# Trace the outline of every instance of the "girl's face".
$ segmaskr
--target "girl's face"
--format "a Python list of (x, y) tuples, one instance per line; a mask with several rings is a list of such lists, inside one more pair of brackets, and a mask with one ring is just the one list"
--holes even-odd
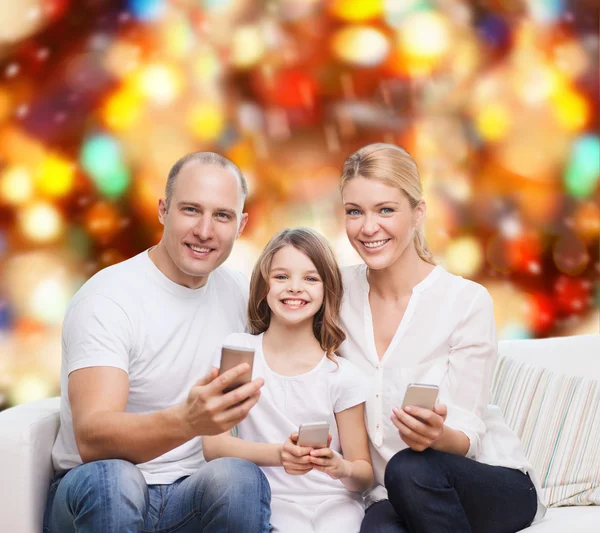
[(362, 177), (357, 177), (347, 182), (342, 193), (345, 211), (346, 232), (350, 242), (369, 268), (376, 270), (384, 269), (395, 263), (398, 258), (414, 249), (413, 241), (415, 228), (419, 226), (425, 214), (425, 206), (423, 202), (419, 203), (415, 209), (411, 208), (409, 200), (401, 190), (376, 179), (366, 179)]
[(269, 280), (269, 291), (267, 297), (267, 302), (272, 313), (271, 321), (278, 321), (287, 325), (295, 325), (312, 319), (322, 306), (324, 298), (324, 290), (323, 281), (311, 259), (302, 252), (291, 245), (288, 245), (281, 249), (273, 256)]

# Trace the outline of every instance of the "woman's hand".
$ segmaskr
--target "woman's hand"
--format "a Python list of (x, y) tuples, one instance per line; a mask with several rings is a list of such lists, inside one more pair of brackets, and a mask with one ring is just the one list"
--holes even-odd
[(310, 453), (310, 461), (312, 464), (314, 469), (325, 473), (336, 480), (348, 477), (351, 475), (351, 465), (349, 461), (344, 460), (340, 454), (334, 452), (329, 446), (333, 437), (329, 435), (327, 448), (313, 449)]
[(391, 418), (394, 425), (398, 428), (401, 439), (414, 451), (423, 451), (430, 447), (434, 447), (436, 442), (442, 437), (445, 428), (444, 424), (447, 414), (447, 407), (443, 404), (438, 404), (431, 410), (414, 406), (408, 406), (404, 408), (394, 408)]
[(298, 434), (293, 432), (283, 445), (281, 453), (281, 463), (287, 473), (291, 475), (301, 475), (305, 474), (313, 469), (313, 466), (310, 461), (310, 453), (313, 448), (305, 447), (301, 447), (297, 445)]

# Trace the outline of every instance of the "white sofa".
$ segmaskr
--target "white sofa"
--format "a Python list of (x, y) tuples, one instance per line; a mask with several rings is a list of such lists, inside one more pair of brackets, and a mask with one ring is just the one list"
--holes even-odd
[[(40, 533), (47, 488), (52, 474), (51, 451), (59, 426), (59, 398), (52, 398), (8, 409), (0, 414), (0, 533)], [(500, 354), (540, 366), (559, 373), (584, 376), (600, 380), (600, 335), (534, 340), (504, 341), (500, 343)], [(545, 517), (527, 530), (533, 533), (562, 533), (569, 531), (580, 533), (600, 533), (600, 506), (550, 508)]]

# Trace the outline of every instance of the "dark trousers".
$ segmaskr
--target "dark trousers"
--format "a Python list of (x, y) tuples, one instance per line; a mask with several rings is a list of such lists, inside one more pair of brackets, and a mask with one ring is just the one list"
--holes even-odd
[(407, 449), (396, 454), (388, 463), (385, 474), (385, 483), (389, 500), (378, 501), (367, 509), (361, 528), (361, 533), (514, 533), (530, 525), (537, 511), (537, 496), (535, 488), (528, 475), (518, 470), (483, 464), (465, 457), (428, 449), (423, 452), (417, 452)]

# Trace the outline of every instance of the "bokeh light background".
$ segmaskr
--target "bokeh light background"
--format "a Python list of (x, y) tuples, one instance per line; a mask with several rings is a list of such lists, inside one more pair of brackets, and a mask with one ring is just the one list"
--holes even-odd
[(183, 153), (199, 150), (216, 150), (235, 161), (249, 178), (249, 225), (228, 263), (248, 273), (267, 239), (283, 227), (306, 225), (323, 232), (333, 244), (342, 265), (357, 261), (345, 238), (338, 189), (339, 171), (346, 156), (363, 144), (382, 141), (404, 144), (419, 162), (428, 208), (426, 235), (437, 260), (449, 270), (484, 284), (493, 296), (500, 339), (598, 333), (600, 209), (598, 187), (600, 161), (598, 1), (594, 0), (520, 0), (468, 2), (449, 0), (0, 0), (0, 408), (59, 393), (61, 319), (71, 297), (83, 282), (100, 269), (132, 256), (159, 241), (161, 228), (155, 211), (170, 167)]

